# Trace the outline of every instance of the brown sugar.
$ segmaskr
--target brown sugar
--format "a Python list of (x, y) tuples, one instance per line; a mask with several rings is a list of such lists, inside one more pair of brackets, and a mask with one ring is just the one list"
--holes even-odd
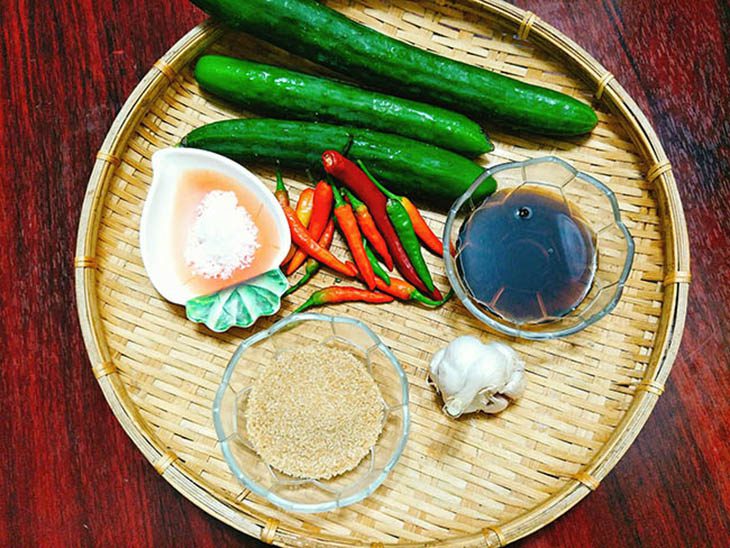
[(316, 347), (285, 354), (265, 367), (252, 386), (245, 412), (247, 434), (260, 457), (272, 467), (296, 478), (327, 479), (355, 468), (376, 442), (382, 430), (383, 408), (382, 396), (375, 382), (362, 363), (349, 352), (337, 348)]

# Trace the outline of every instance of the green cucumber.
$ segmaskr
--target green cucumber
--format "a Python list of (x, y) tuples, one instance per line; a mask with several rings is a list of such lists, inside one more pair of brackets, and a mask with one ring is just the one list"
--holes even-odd
[[(456, 153), (404, 137), (358, 128), (338, 126), (327, 124), (257, 118), (215, 122), (193, 130), (182, 140), (181, 145), (211, 151), (242, 162), (260, 162), (272, 164), (278, 162), (287, 167), (307, 168), (321, 166), (321, 154), (328, 149), (343, 151), (349, 147), (348, 156), (355, 160), (362, 160), (377, 177), (387, 182), (394, 192), (447, 207), (466, 190), (485, 169)], [(480, 196), (494, 191), (494, 185), (482, 184)]]
[(590, 132), (597, 123), (597, 116), (590, 106), (564, 94), (529, 84), (486, 70), (428, 52), (382, 34), (350, 19), (315, 0), (191, 0), (205, 11), (229, 25), (339, 72), (370, 87), (386, 90), (398, 95), (442, 105), (471, 116), (478, 121), (496, 121), (509, 126), (545, 134), (574, 135)]
[(480, 126), (463, 115), (438, 107), (362, 89), (332, 80), (304, 74), (279, 67), (215, 55), (206, 55), (199, 59), (195, 68), (195, 76), (202, 89), (239, 105), (248, 110), (277, 118), (308, 121), (321, 121), (368, 128), (420, 140), (473, 157), (492, 150), (492, 146)]

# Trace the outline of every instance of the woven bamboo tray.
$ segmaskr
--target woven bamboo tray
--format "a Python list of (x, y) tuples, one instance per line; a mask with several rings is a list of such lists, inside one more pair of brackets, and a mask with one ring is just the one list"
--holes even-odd
[[(613, 313), (595, 325), (567, 339), (545, 342), (512, 342), (527, 360), (529, 387), (524, 398), (497, 417), (476, 416), (456, 421), (445, 418), (426, 379), (429, 356), (460, 333), (495, 339), (454, 300), (437, 312), (405, 304), (338, 306), (336, 312), (364, 319), (390, 346), (402, 362), (411, 382), (412, 430), (405, 454), (384, 484), (366, 501), (338, 511), (312, 515), (291, 515), (270, 506), (235, 482), (218, 449), (210, 409), (219, 379), (234, 348), (244, 338), (292, 311), (313, 289), (333, 283), (332, 275), (321, 272), (310, 286), (287, 300), (278, 316), (261, 321), (253, 328), (216, 335), (186, 320), (183, 308), (163, 301), (150, 284), (140, 258), (138, 235), (140, 215), (151, 177), (150, 156), (156, 150), (176, 143), (189, 130), (210, 121), (238, 115), (231, 107), (201, 94), (191, 74), (192, 62), (204, 51), (224, 52), (317, 72), (317, 67), (249, 37), (206, 23), (192, 30), (160, 60), (135, 89), (112, 126), (97, 157), (82, 210), (75, 263), (77, 300), (81, 325), (93, 370), (111, 407), (124, 429), (159, 473), (181, 493), (209, 513), (252, 536), (280, 545), (387, 545), (500, 546), (531, 533), (560, 516), (598, 486), (632, 443), (659, 398), (681, 341), (689, 280), (689, 254), (685, 220), (669, 163), (650, 124), (614, 77), (577, 45), (532, 14), (496, 0), (476, 2), (400, 2), (335, 0), (327, 2), (356, 20), (426, 49), (549, 87), (591, 102), (599, 113), (600, 123), (589, 138), (558, 140), (490, 132), (497, 146), (484, 165), (554, 153), (612, 187), (636, 244), (635, 262), (621, 301)], [(437, 284), (447, 284), (440, 262), (429, 255)], [(288, 182), (295, 194), (304, 187), (302, 174), (289, 173)], [(426, 211), (427, 220), (440, 231), (444, 214)], [(273, 187), (273, 172), (261, 169), (257, 173)], [(345, 253), (341, 241), (335, 241), (334, 253)]]

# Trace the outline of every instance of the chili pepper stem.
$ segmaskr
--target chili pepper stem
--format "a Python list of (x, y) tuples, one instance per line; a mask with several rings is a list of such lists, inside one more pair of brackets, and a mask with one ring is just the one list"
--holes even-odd
[(312, 307), (320, 305), (316, 301), (315, 295), (318, 293), (314, 293), (301, 305), (296, 309), (295, 308), (294, 313), (299, 313), (304, 311)]
[(342, 156), (347, 157), (351, 149), (354, 142), (354, 136), (350, 133), (348, 133), (348, 140), (344, 148), (343, 149)]
[(386, 188), (372, 175), (361, 160), (357, 160), (357, 164), (360, 168), (368, 177), (383, 194), (388, 198), (399, 201), (401, 197), (393, 193)]
[(282, 193), (282, 196), (286, 196), (287, 206), (289, 198), (288, 195), (288, 191), (284, 183), (281, 171), (277, 165), (276, 174), (276, 184), (275, 193)]
[(414, 288), (411, 298), (416, 301), (425, 305), (436, 308), (441, 306), (447, 302), (451, 299), (454, 293), (452, 288), (442, 299), (438, 300), (434, 300), (429, 298), (421, 293), (421, 292)]
[(283, 294), (282, 297), (285, 297), (293, 293), (303, 286), (319, 271), (320, 267), (320, 263), (315, 260), (310, 258), (306, 263), (305, 272), (301, 278), (293, 285), (288, 288)]

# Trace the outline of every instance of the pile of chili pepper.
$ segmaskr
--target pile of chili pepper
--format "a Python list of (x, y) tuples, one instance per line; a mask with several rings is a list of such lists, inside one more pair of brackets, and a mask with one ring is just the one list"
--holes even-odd
[[(428, 226), (416, 207), (405, 197), (393, 194), (371, 176), (363, 164), (357, 165), (336, 151), (327, 151), (321, 156), (328, 181), (320, 180), (314, 188), (302, 191), (296, 209), (292, 208), (281, 174), (277, 171), (277, 185), (275, 194), (285, 213), (292, 235), (292, 249), (281, 265), (288, 276), (305, 264), (304, 274), (284, 295), (290, 294), (306, 284), (323, 265), (346, 277), (357, 277), (368, 289), (336, 285), (316, 291), (295, 312), (300, 312), (314, 306), (345, 302), (387, 303), (394, 300), (415, 301), (434, 307), (441, 306), (451, 297), (452, 291), (444, 298), (434, 284), (421, 251), (421, 241), (431, 252), (441, 255), (443, 250), (440, 240)], [(354, 262), (338, 260), (329, 250), (336, 226), (346, 241)], [(405, 279), (395, 278), (388, 273), (395, 265)], [(331, 175), (343, 185), (340, 189), (330, 179)]]
[(437, 302), (443, 297), (435, 286), (421, 251), (420, 240), (435, 253), (442, 255), (442, 244), (415, 207), (407, 198), (393, 194), (370, 175), (362, 164), (359, 166), (336, 151), (329, 150), (323, 154), (322, 159), (325, 170), (339, 180), (368, 210), (377, 229), (383, 236), (394, 263), (405, 279), (421, 292)]

